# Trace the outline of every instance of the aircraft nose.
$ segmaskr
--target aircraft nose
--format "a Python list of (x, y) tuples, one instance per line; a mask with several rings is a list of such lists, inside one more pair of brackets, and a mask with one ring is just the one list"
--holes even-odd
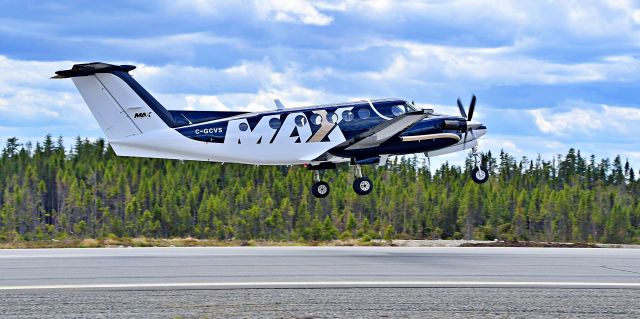
[(486, 129), (486, 127), (481, 123), (474, 121), (467, 121), (467, 128), (470, 129), (476, 130), (479, 129)]
[(472, 121), (467, 121), (467, 128), (469, 131), (473, 130), (473, 135), (476, 139), (486, 134), (487, 128), (485, 125), (479, 122), (474, 121), (470, 120)]

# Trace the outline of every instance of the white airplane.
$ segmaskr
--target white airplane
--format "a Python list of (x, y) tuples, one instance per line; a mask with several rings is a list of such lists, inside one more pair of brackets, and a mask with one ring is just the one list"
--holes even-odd
[(483, 124), (472, 121), (476, 98), (472, 98), (467, 114), (458, 98), (459, 116), (437, 114), (431, 109), (420, 109), (412, 102), (400, 99), (381, 99), (293, 108), (287, 108), (276, 98), (276, 110), (254, 112), (167, 110), (129, 74), (136, 66), (95, 63), (75, 64), (70, 70), (57, 71), (55, 78), (71, 78), (118, 156), (144, 157), (217, 162), (228, 162), (259, 165), (304, 165), (314, 172), (313, 195), (320, 198), (328, 196), (330, 190), (329, 185), (321, 179), (320, 170), (336, 168), (337, 163), (348, 162), (354, 166), (355, 179), (353, 186), (356, 194), (367, 195), (374, 189), (371, 180), (361, 173), (361, 164), (385, 164), (389, 155), (423, 153), (429, 157), (470, 149), (476, 162), (471, 177), (477, 184), (488, 181), (488, 171), (480, 164), (476, 140), (487, 132)]

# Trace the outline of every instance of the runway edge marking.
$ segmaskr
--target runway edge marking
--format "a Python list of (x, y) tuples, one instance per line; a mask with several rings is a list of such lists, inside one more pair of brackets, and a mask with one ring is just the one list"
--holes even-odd
[(199, 287), (218, 288), (310, 288), (353, 287), (357, 288), (374, 287), (411, 287), (418, 288), (441, 287), (540, 287), (559, 288), (563, 287), (570, 288), (629, 288), (640, 289), (640, 283), (593, 282), (536, 282), (482, 281), (336, 281), (314, 282), (301, 282), (211, 282), (189, 283), (147, 283), (111, 284), (107, 283), (89, 284), (32, 285), (0, 286), (0, 291), (17, 290), (72, 289), (118, 289), (153, 288), (195, 288)]

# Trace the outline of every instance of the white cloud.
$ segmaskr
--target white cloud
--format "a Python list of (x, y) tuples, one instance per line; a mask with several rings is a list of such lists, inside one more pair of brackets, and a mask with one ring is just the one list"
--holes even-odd
[(553, 149), (561, 151), (566, 150), (570, 147), (566, 145), (567, 144), (557, 141), (549, 140), (545, 140), (541, 142), (542, 146), (543, 146), (548, 149)]
[(600, 2), (576, 0), (554, 1), (510, 1), (506, 0), (490, 1), (463, 0), (443, 1), (392, 1), (386, 0), (374, 1), (347, 0), (344, 10), (377, 21), (402, 21), (412, 17), (416, 20), (431, 21), (448, 24), (452, 26), (468, 28), (490, 26), (493, 34), (509, 33), (518, 36), (525, 34), (536, 34), (543, 37), (555, 37), (559, 35), (568, 34), (583, 38), (638, 38), (637, 34), (632, 34), (634, 30), (634, 20), (637, 24), (638, 8), (637, 1), (615, 0)]
[(279, 77), (278, 72), (274, 71), (269, 61), (242, 61), (238, 64), (225, 68), (219, 69), (207, 67), (199, 67), (170, 64), (162, 66), (155, 66), (140, 64), (132, 74), (143, 84), (152, 89), (168, 93), (178, 93), (191, 94), (198, 93), (209, 94), (213, 91), (221, 92), (240, 92), (255, 91), (263, 86), (267, 86)]
[[(299, 72), (293, 67), (280, 71), (274, 71), (269, 61), (248, 61), (227, 68), (219, 69), (200, 67), (186, 67), (173, 65), (155, 66), (140, 64), (131, 74), (169, 109), (258, 111), (270, 109), (275, 109), (273, 98), (279, 98), (289, 107), (309, 105), (325, 102), (332, 99), (337, 102), (347, 98), (328, 94), (320, 90), (309, 89), (298, 83), (295, 76)], [(101, 136), (96, 122), (70, 80), (53, 80), (49, 78), (57, 70), (70, 68), (75, 62), (69, 61), (39, 62), (15, 60), (0, 55), (0, 110), (3, 114), (0, 123), (2, 137), (18, 136), (23, 140), (38, 139), (48, 133), (61, 134), (70, 137), (79, 134), (86, 136)], [(212, 88), (217, 89), (220, 94), (202, 93)], [(216, 86), (223, 86), (222, 90)]]
[(346, 9), (343, 5), (326, 2), (321, 2), (302, 0), (291, 0), (287, 1), (269, 0), (256, 0), (252, 2), (243, 2), (212, 0), (206, 0), (186, 1), (181, 0), (173, 2), (169, 2), (169, 7), (175, 9), (193, 11), (202, 16), (214, 16), (223, 14), (225, 12), (231, 12), (240, 10), (247, 11), (247, 4), (252, 4), (252, 10), (256, 18), (260, 20), (322, 26), (330, 25), (333, 21), (333, 17), (322, 12), (323, 11), (333, 11)]
[(20, 123), (31, 126), (49, 121), (56, 123), (81, 123), (92, 122), (90, 113), (84, 105), (79, 94), (71, 94), (76, 90), (70, 81), (49, 79), (57, 70), (69, 68), (74, 62), (66, 61), (45, 62), (14, 60), (0, 55), (0, 110), (2, 114), (0, 124), (15, 123)]
[(333, 98), (341, 101), (346, 100), (346, 98), (331, 96), (321, 91), (314, 90), (299, 86), (275, 87), (267, 89), (263, 89), (250, 93), (224, 93), (216, 95), (170, 94), (162, 93), (154, 94), (158, 100), (169, 109), (210, 110), (259, 111), (275, 109), (274, 99), (279, 98), (287, 108), (312, 105), (322, 103), (333, 97)]
[(617, 81), (629, 81), (637, 78), (640, 71), (640, 61), (632, 56), (609, 56), (595, 62), (567, 63), (552, 62), (532, 57), (525, 52), (534, 44), (535, 40), (525, 39), (510, 46), (476, 48), (418, 43), (410, 41), (386, 40), (377, 39), (368, 42), (360, 50), (375, 46), (385, 46), (399, 48), (391, 64), (383, 70), (363, 73), (373, 80), (380, 81), (412, 83), (445, 82), (451, 81), (484, 86), (507, 84), (511, 85), (524, 84), (557, 84), (595, 82), (615, 79)]
[(633, 19), (636, 24), (640, 24), (640, 10), (634, 10), (632, 16)]
[(246, 110), (251, 110), (263, 108), (270, 109), (275, 109), (274, 99), (277, 98), (281, 100), (285, 106), (289, 108), (293, 107), (308, 106), (325, 102), (330, 98), (328, 94), (318, 90), (309, 89), (301, 86), (281, 86), (283, 87), (259, 91), (252, 99), (247, 106)]
[(186, 109), (191, 110), (201, 109), (208, 110), (225, 110), (226, 106), (215, 96), (204, 96), (188, 95), (185, 97), (186, 103)]
[(172, 0), (167, 3), (171, 10), (178, 9), (190, 11), (194, 11), (200, 15), (207, 16), (211, 16), (219, 14), (224, 7), (230, 3), (223, 1), (199, 0)]
[(278, 98), (288, 107), (302, 106), (323, 103), (329, 101), (338, 102), (347, 100), (351, 97), (328, 93), (322, 90), (307, 88), (299, 80), (305, 77), (307, 73), (300, 70), (295, 66), (290, 66), (278, 71), (274, 70), (270, 61), (245, 61), (235, 65), (221, 69), (202, 67), (188, 67), (169, 64), (162, 66), (139, 65), (132, 73), (137, 80), (159, 99), (158, 100), (169, 109), (221, 110), (254, 111), (275, 109), (273, 99)]
[(76, 41), (92, 41), (121, 47), (124, 46), (135, 50), (142, 49), (148, 50), (169, 49), (175, 50), (189, 46), (195, 45), (216, 44), (226, 44), (236, 46), (243, 46), (244, 42), (239, 39), (218, 36), (207, 32), (192, 32), (190, 33), (182, 33), (160, 36), (155, 36), (142, 38), (136, 37), (107, 37), (101, 38), (75, 37), (70, 39)]
[(628, 158), (631, 163), (635, 163), (637, 165), (639, 162), (640, 164), (640, 152), (627, 151), (622, 153), (621, 156)]
[(478, 140), (479, 144), (479, 148), (484, 151), (491, 150), (495, 152), (500, 150), (504, 150), (509, 153), (513, 155), (523, 154), (525, 152), (520, 148), (519, 148), (513, 140), (513, 137), (509, 137), (486, 135)]
[(608, 132), (614, 132), (622, 136), (637, 136), (636, 130), (638, 121), (640, 120), (640, 109), (634, 108), (604, 105), (592, 105), (579, 101), (575, 102), (566, 102), (565, 105), (570, 104), (578, 105), (567, 110), (558, 111), (560, 110), (550, 108), (530, 110), (529, 112), (533, 117), (538, 128), (541, 132), (551, 134), (563, 136), (577, 133), (589, 135), (593, 135)]
[(318, 6), (311, 1), (294, 0), (290, 1), (266, 0), (257, 0), (255, 3), (258, 17), (267, 20), (273, 20), (283, 22), (308, 24), (310, 25), (325, 26), (330, 24), (334, 21), (332, 17), (321, 12), (318, 8)]

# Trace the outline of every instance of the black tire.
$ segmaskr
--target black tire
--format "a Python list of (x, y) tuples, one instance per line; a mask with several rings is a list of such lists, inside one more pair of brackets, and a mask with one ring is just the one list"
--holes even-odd
[(319, 198), (323, 198), (329, 195), (330, 191), (330, 187), (329, 187), (328, 183), (324, 182), (325, 181), (321, 181), (313, 183), (311, 190), (314, 197)]
[(362, 178), (357, 178), (354, 180), (353, 187), (354, 191), (359, 195), (366, 195), (370, 193), (373, 189), (373, 184), (371, 180), (367, 177), (360, 177)]
[(487, 182), (489, 178), (489, 174), (487, 169), (483, 167), (477, 168), (479, 167), (475, 167), (471, 172), (471, 176), (474, 182), (480, 184)]

